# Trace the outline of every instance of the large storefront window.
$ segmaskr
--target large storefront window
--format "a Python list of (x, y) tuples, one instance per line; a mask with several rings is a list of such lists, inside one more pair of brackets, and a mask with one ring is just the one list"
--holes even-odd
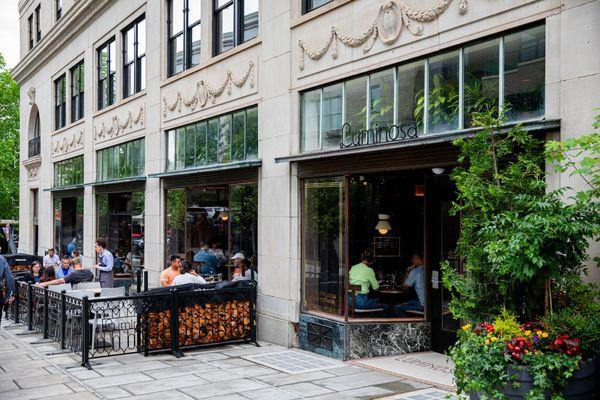
[(104, 181), (123, 178), (141, 176), (144, 174), (145, 159), (145, 139), (142, 138), (103, 149), (97, 151), (97, 181)]
[[(471, 113), (501, 108), (506, 110), (509, 122), (537, 119), (544, 116), (545, 48), (545, 25), (540, 25), (517, 32), (403, 64), (302, 93), (300, 102), (301, 151), (306, 152), (351, 145), (353, 133), (362, 132), (366, 142), (384, 142), (399, 137), (414, 137), (415, 133), (419, 135), (446, 133), (471, 127)], [(499, 79), (503, 70), (504, 78)]]
[[(389, 172), (377, 174), (353, 175), (323, 178), (310, 178), (302, 180), (302, 225), (303, 311), (323, 313), (346, 318), (378, 318), (424, 320), (428, 315), (428, 297), (426, 253), (438, 255), (439, 219), (444, 217), (434, 213), (438, 206), (442, 189), (429, 189), (427, 183), (435, 180), (430, 170), (409, 172)], [(456, 236), (444, 241), (445, 258), (456, 243)], [(429, 210), (426, 205), (426, 193), (429, 197)], [(428, 211), (433, 221), (426, 221)], [(446, 197), (452, 198), (451, 191)]]
[(304, 180), (303, 185), (302, 255), (304, 268), (303, 285), (303, 306), (306, 310), (324, 312), (340, 316), (344, 314), (345, 299), (344, 292), (344, 279), (346, 271), (344, 252), (345, 212), (344, 177)]
[(257, 107), (253, 107), (224, 115), (190, 125), (167, 131), (167, 171), (171, 171), (216, 164), (225, 164), (234, 161), (253, 160), (257, 158), (258, 140), (258, 120)]
[(166, 196), (166, 257), (176, 254), (191, 262), (202, 247), (207, 246), (218, 258), (219, 264), (214, 272), (227, 277), (230, 256), (238, 252), (243, 252), (256, 271), (257, 261), (257, 206), (258, 194), (256, 182), (246, 184), (236, 184), (207, 187), (197, 187), (177, 188), (168, 190)]
[(64, 197), (54, 197), (54, 245), (59, 255), (66, 255), (71, 257), (74, 250), (82, 252), (83, 248), (83, 210), (83, 194)]
[(123, 268), (126, 272), (144, 265), (144, 241), (145, 235), (144, 212), (144, 192), (126, 192), (120, 193), (97, 194), (98, 236), (106, 239), (110, 251), (122, 260)]
[(54, 163), (54, 187), (62, 187), (82, 184), (84, 175), (83, 170), (83, 156), (79, 156), (62, 161)]

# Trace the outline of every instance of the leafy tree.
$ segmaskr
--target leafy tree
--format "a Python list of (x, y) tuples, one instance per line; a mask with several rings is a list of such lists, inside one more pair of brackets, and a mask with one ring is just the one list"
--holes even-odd
[(18, 219), (19, 185), (19, 89), (17, 84), (13, 79), (10, 71), (5, 68), (5, 61), (0, 53), (0, 177), (0, 218), (13, 219)]
[[(454, 293), (450, 306), (455, 317), (476, 321), (493, 319), (503, 308), (525, 320), (546, 313), (551, 305), (550, 294), (552, 285), (557, 286), (567, 277), (585, 272), (584, 263), (587, 259), (588, 240), (597, 238), (600, 232), (600, 209), (597, 201), (591, 201), (592, 195), (574, 197), (571, 202), (564, 202), (567, 188), (547, 192), (544, 169), (545, 156), (543, 142), (517, 126), (504, 133), (500, 130), (505, 120), (494, 117), (494, 111), (473, 115), (474, 122), (483, 128), (474, 138), (457, 140), (461, 153), (459, 160), (462, 165), (453, 172), (452, 177), (458, 188), (458, 200), (453, 206), (452, 212), (461, 214), (461, 235), (457, 249), (465, 261), (465, 274), (458, 275), (446, 264), (444, 268), (444, 285)], [(572, 144), (549, 144), (549, 152), (553, 149), (559, 170), (569, 167), (562, 164), (558, 154), (563, 154), (564, 146), (576, 146)], [(584, 166), (576, 169), (579, 173), (589, 171), (591, 161), (584, 157)], [(595, 141), (583, 138), (577, 144), (586, 145)]]

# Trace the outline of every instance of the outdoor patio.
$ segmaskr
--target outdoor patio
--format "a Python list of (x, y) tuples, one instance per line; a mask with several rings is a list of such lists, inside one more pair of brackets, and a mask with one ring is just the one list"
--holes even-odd
[(30, 343), (40, 341), (41, 334), (26, 332), (26, 326), (3, 320), (0, 332), (0, 398), (13, 400), (28, 399), (50, 399), (73, 400), (130, 398), (135, 399), (276, 399), (280, 400), (304, 398), (319, 399), (443, 399), (448, 393), (426, 384), (300, 351), (264, 343), (259, 348), (252, 344), (228, 345), (185, 352), (185, 357), (178, 359), (168, 353), (146, 357), (141, 354), (131, 354), (106, 358), (93, 363), (91, 371), (80, 366), (81, 358), (70, 352), (60, 351), (60, 344), (47, 340), (35, 345)]

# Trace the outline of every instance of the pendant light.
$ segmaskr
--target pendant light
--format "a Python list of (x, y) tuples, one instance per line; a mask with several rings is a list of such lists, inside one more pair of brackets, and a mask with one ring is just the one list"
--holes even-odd
[(379, 220), (375, 228), (381, 235), (386, 235), (392, 228), (389, 222), (390, 215), (386, 214), (379, 214), (378, 216)]

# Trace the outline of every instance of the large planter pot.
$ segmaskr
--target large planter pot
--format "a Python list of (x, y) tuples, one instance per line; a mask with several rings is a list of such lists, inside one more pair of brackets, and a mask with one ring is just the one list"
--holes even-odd
[[(575, 372), (573, 376), (569, 381), (564, 393), (567, 400), (585, 400), (593, 398), (595, 390), (595, 384), (597, 360), (594, 358), (585, 361), (581, 364), (580, 369)], [(533, 388), (533, 379), (529, 373), (529, 369), (525, 367), (508, 366), (508, 374), (514, 379), (513, 382), (519, 384), (515, 386), (513, 383), (506, 384), (502, 391), (505, 396), (511, 400), (515, 400), (524, 399), (526, 394)], [(479, 393), (470, 392), (470, 400), (480, 400), (483, 396)]]

